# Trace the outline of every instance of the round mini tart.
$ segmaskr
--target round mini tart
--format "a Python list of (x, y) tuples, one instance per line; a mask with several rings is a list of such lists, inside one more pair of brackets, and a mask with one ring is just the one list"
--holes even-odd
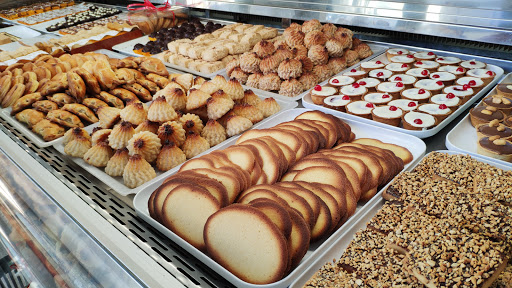
[(444, 104), (440, 104), (426, 103), (427, 104), (423, 104), (419, 105), (418, 110), (422, 112), (427, 113), (435, 117), (438, 123), (440, 123), (449, 116), (452, 112), (452, 111), (448, 106)]
[(326, 97), (331, 96), (337, 93), (337, 89), (333, 87), (316, 85), (311, 91), (310, 93), (313, 103), (317, 104), (318, 105), (322, 105), (323, 101)]
[(456, 78), (457, 77), (453, 74), (448, 72), (442, 72), (436, 71), (438, 72), (434, 72), (429, 75), (429, 78), (433, 80), (437, 80), (444, 81), (442, 82), (446, 85), (453, 85), (453, 83)]
[(512, 142), (505, 140), (490, 136), (492, 137), (484, 137), (479, 139), (477, 147), (477, 153), (483, 155), (491, 157), (503, 161), (512, 162)]
[(480, 61), (474, 60), (470, 60), (466, 61), (462, 61), (460, 65), (468, 70), (475, 69), (482, 69), (486, 68), (487, 64)]
[(396, 63), (400, 63), (411, 64), (416, 61), (416, 60), (413, 55), (409, 55), (404, 55), (394, 56), (389, 59), (391, 62)]
[(376, 69), (369, 72), (368, 75), (370, 77), (376, 78), (382, 81), (387, 81), (388, 78), (392, 76), (393, 73), (390, 71), (386, 69)]
[(506, 115), (510, 115), (512, 112), (512, 98), (509, 98), (498, 95), (493, 95), (485, 98), (484, 98), (482, 102), (483, 102), (484, 106), (491, 106), (497, 108), (497, 109), (502, 111)]
[(367, 76), (368, 73), (366, 71), (362, 70), (358, 70), (353, 68), (354, 69), (352, 69), (348, 71), (343, 73), (342, 75), (345, 76), (349, 76), (355, 79), (356, 81)]
[(465, 104), (474, 94), (474, 90), (468, 86), (466, 85), (453, 85), (447, 87), (443, 89), (443, 93), (447, 94), (451, 93), (455, 95), (456, 96), (461, 98), (462, 103), (461, 105)]
[(323, 106), (332, 109), (343, 112), (346, 112), (346, 105), (350, 103), (351, 101), (350, 97), (345, 95), (333, 95), (335, 96), (330, 96), (325, 98), (324, 101)]
[(454, 66), (449, 65), (445, 66), (442, 66), (438, 68), (438, 71), (441, 72), (447, 72), (451, 73), (455, 75), (457, 79), (461, 77), (465, 76), (467, 69), (461, 66)]
[(347, 76), (334, 76), (336, 77), (332, 77), (329, 81), (328, 84), (333, 87), (339, 87), (352, 84), (353, 83), (356, 81), (353, 77)]
[(416, 110), (418, 106), (418, 101), (416, 101), (405, 99), (395, 99), (397, 100), (393, 100), (388, 103), (389, 106), (394, 106), (398, 107), (404, 111), (408, 112), (411, 111)]
[(425, 130), (433, 127), (437, 124), (435, 116), (421, 112), (411, 111), (405, 114), (402, 118), (402, 122), (403, 128), (410, 130)]
[(486, 84), (484, 82), (481, 78), (466, 76), (464, 77), (462, 77), (456, 80), (456, 85), (464, 85), (466, 84), (473, 89), (475, 94), (481, 91)]
[(419, 80), (424, 79), (428, 79), (430, 72), (429, 70), (420, 68), (412, 68), (407, 71), (406, 74), (409, 75), (416, 77)]
[(395, 56), (407, 55), (411, 53), (407, 49), (399, 48), (391, 48), (386, 51), (386, 55), (389, 61), (390, 60), (391, 62), (391, 58)]
[(437, 62), (442, 66), (451, 65), (458, 65), (462, 61), (460, 58), (447, 56), (448, 57), (441, 56), (439, 57), (438, 57), (434, 60)]
[(508, 97), (512, 97), (512, 84), (498, 84), (496, 87), (497, 94), (500, 95)]
[(381, 93), (386, 93), (394, 97), (395, 98), (399, 98), (402, 91), (405, 90), (405, 85), (401, 82), (384, 82), (377, 85), (376, 90)]
[(439, 94), (441, 91), (445, 86), (443, 82), (438, 80), (427, 79), (423, 79), (418, 81), (414, 84), (414, 87), (419, 88), (425, 89), (430, 91), (432, 95)]
[(402, 116), (404, 111), (396, 106), (381, 106), (373, 109), (371, 113), (372, 115), (372, 119), (375, 121), (398, 127), (401, 121)]
[(368, 91), (366, 92), (376, 92), (376, 86), (380, 84), (381, 82), (379, 79), (367, 77), (368, 78), (363, 78), (357, 81), (358, 84), (363, 86), (367, 88)]
[(413, 76), (405, 74), (398, 74), (391, 76), (388, 80), (388, 81), (393, 82), (401, 82), (405, 85), (406, 89), (412, 88), (414, 83), (417, 81), (417, 78)]
[(357, 82), (350, 85), (344, 86), (340, 89), (340, 94), (346, 95), (350, 97), (352, 102), (353, 101), (357, 101), (362, 99), (362, 96), (366, 94), (368, 90), (365, 86), (359, 85)]
[(371, 112), (376, 106), (372, 103), (365, 101), (355, 101), (346, 105), (346, 112), (353, 115), (359, 116), (364, 118), (371, 119)]
[(434, 60), (436, 58), (436, 54), (433, 52), (417, 52), (412, 55), (418, 60)]
[(456, 96), (452, 93), (453, 94), (441, 94), (433, 95), (430, 99), (430, 103), (440, 104), (444, 104), (449, 107), (454, 111), (460, 106), (462, 102), (460, 98)]
[(501, 139), (509, 140), (512, 139), (512, 128), (508, 127), (496, 120), (494, 120), (486, 124), (483, 124), (476, 126), (477, 135), (478, 139), (485, 137), (499, 136), (500, 140)]
[(422, 60), (414, 62), (413, 66), (417, 68), (420, 68), (429, 70), (429, 72), (435, 72), (440, 66), (440, 64), (434, 61), (426, 60)]
[(480, 78), (484, 81), (485, 85), (486, 85), (493, 81), (496, 75), (496, 73), (491, 70), (487, 69), (470, 69), (472, 70), (468, 70), (466, 74), (467, 76)]
[(375, 69), (381, 69), (385, 67), (387, 65), (383, 63), (383, 62), (379, 60), (374, 60), (376, 61), (369, 61), (361, 63), (360, 66), (361, 69), (368, 72)]
[(407, 89), (401, 92), (401, 98), (403, 99), (416, 101), (419, 103), (427, 103), (432, 95), (432, 93), (428, 90), (421, 88), (410, 88), (412, 89)]
[(387, 104), (394, 99), (393, 96), (387, 93), (384, 93), (376, 92), (374, 93), (370, 93), (366, 94), (363, 98), (363, 100), (374, 104), (377, 105), (385, 105)]
[(389, 70), (394, 74), (400, 74), (410, 69), (410, 65), (409, 64), (401, 63), (391, 63), (387, 65), (386, 64), (385, 69)]
[(485, 124), (490, 122), (494, 120), (498, 120), (496, 121), (501, 122), (505, 119), (505, 114), (501, 111), (495, 108), (496, 107), (486, 106), (477, 106), (479, 107), (472, 108), (469, 113), (472, 126), (475, 127), (481, 124)]

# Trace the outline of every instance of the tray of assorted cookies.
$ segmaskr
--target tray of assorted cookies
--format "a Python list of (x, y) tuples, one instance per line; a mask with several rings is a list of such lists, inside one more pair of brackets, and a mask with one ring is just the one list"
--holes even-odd
[(312, 87), (327, 80), (331, 76), (336, 75), (347, 67), (351, 67), (362, 61), (366, 61), (383, 53), (387, 47), (379, 44), (368, 44), (354, 37), (352, 30), (326, 23), (322, 25), (318, 20), (314, 19), (305, 22), (301, 25), (296, 23), (285, 29), (284, 33), (271, 41), (262, 41), (257, 43), (251, 51), (240, 55), (239, 59), (234, 59), (226, 65), (226, 72), (229, 77), (237, 79), (249, 87), (258, 89), (261, 93), (289, 101), (298, 101)]
[(426, 138), (436, 134), (495, 85), (505, 72), (502, 68), (473, 59), (468, 55), (439, 51), (428, 51), (414, 52), (408, 48), (391, 48), (381, 55), (354, 68), (345, 70), (341, 75), (330, 78), (326, 84), (316, 86), (305, 95), (302, 100), (304, 107), (321, 110), (343, 118), (352, 119), (416, 136), (420, 138)]
[(372, 129), (371, 125), (349, 120), (344, 120), (322, 112), (300, 108), (282, 112), (264, 123), (257, 129), (252, 129), (225, 143), (217, 149), (182, 164), (177, 171), (147, 187), (133, 199), (136, 212), (147, 222), (223, 277), (237, 287), (288, 287), (328, 247), (366, 210), (373, 196), (397, 174), (417, 161), (424, 155), (426, 147), (423, 141), (413, 136), (385, 129)]
[(512, 179), (511, 167), (476, 156), (471, 156), (452, 151), (435, 151), (424, 157), (411, 171), (399, 174), (383, 192), (368, 204), (372, 206), (361, 214), (359, 219), (341, 233), (339, 238), (315, 260), (312, 264), (290, 287), (484, 287), (511, 287), (512, 265), (509, 260), (512, 255), (512, 196), (509, 184)]
[(505, 165), (512, 166), (512, 116), (510, 116), (512, 109), (512, 73), (508, 73), (500, 82), (476, 107), (471, 109), (468, 115), (461, 120), (447, 135), (445, 144), (448, 149), (479, 156), (486, 159), (495, 161)]

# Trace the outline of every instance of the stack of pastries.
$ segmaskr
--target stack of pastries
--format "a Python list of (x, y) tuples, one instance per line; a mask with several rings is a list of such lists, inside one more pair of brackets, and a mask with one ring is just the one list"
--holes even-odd
[(297, 267), (309, 248), (309, 244), (321, 240), (335, 232), (355, 211), (359, 201), (364, 202), (372, 198), (375, 193), (403, 169), (404, 165), (412, 161), (413, 156), (406, 148), (372, 139), (356, 139), (351, 127), (336, 117), (317, 111), (307, 111), (291, 120), (263, 130), (251, 129), (238, 138), (237, 143), (223, 150), (218, 150), (186, 162), (177, 173), (167, 178), (159, 188), (153, 192), (148, 202), (149, 215), (196, 248), (206, 253), (212, 258), (242, 280), (254, 284), (267, 284), (280, 280)]
[(159, 77), (157, 84), (164, 88), (153, 94), (153, 100), (149, 105), (136, 101), (129, 101), (125, 107), (114, 107), (106, 106), (98, 109), (99, 126), (90, 134), (81, 128), (70, 129), (64, 136), (64, 152), (70, 156), (83, 158), (87, 164), (104, 169), (105, 173), (113, 177), (122, 176), (124, 184), (130, 188), (134, 188), (156, 177), (154, 166), (161, 171), (167, 171), (193, 157), (224, 141), (229, 137), (236, 135), (250, 128), (256, 123), (280, 110), (279, 104), (272, 98), (261, 99), (249, 90), (244, 91), (241, 85), (234, 79), (228, 81), (220, 75), (209, 82), (199, 76), (195, 78), (190, 74), (174, 74), (169, 77)]
[(262, 40), (266, 40), (271, 39), (277, 36), (278, 32), (276, 28), (271, 28), (258, 25), (237, 23), (225, 26), (215, 31), (197, 36), (194, 40), (186, 39), (182, 39), (171, 42), (168, 45), (169, 51), (164, 52), (159, 56), (163, 61), (203, 73), (212, 73), (220, 70), (226, 67), (227, 63), (232, 60), (237, 59), (240, 54), (251, 50), (256, 43)]
[(268, 91), (277, 91), (282, 95), (292, 97), (300, 94), (304, 91), (340, 72), (347, 66), (351, 66), (373, 54), (369, 46), (353, 36), (353, 32), (348, 29), (329, 24), (322, 25), (318, 20), (314, 19), (301, 24), (294, 23), (284, 31), (283, 35), (269, 41), (264, 40), (257, 43), (251, 52), (243, 53), (239, 59), (235, 59), (226, 66), (228, 75), (237, 79), (248, 86)]
[(332, 109), (394, 126), (412, 130), (421, 130), (430, 129), (436, 126), (471, 99), (495, 78), (496, 74), (485, 63), (474, 60), (463, 60), (456, 57), (440, 56), (430, 51), (412, 52), (406, 49), (394, 48), (388, 50), (385, 57), (381, 57), (376, 60), (364, 62), (357, 68), (352, 69), (330, 79), (326, 85), (322, 86), (317, 85), (310, 92), (312, 103)]
[(115, 107), (122, 110), (128, 102), (146, 102), (152, 100), (152, 96), (165, 86), (161, 81), (168, 80), (168, 72), (160, 60), (151, 58), (138, 58), (110, 59), (106, 55), (95, 53), (64, 55), (57, 58), (47, 55), (40, 55), (30, 62), (13, 64), (7, 67), (0, 75), (0, 103), (3, 108), (12, 107), (11, 114), (19, 121), (25, 124), (46, 141), (50, 141), (62, 137), (68, 128), (83, 127), (89, 124), (97, 122), (100, 115), (99, 111), (100, 107)]

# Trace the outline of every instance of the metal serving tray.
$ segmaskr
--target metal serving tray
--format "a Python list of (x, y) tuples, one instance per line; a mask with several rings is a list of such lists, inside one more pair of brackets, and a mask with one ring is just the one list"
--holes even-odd
[[(344, 225), (325, 240), (317, 242), (310, 246), (309, 250), (300, 263), (291, 273), (281, 280), (267, 285), (256, 285), (243, 281), (214, 261), (205, 254), (195, 248), (158, 222), (149, 216), (148, 207), (149, 198), (153, 191), (158, 188), (164, 179), (160, 180), (147, 187), (141, 192), (135, 196), (133, 204), (137, 214), (149, 224), (168, 237), (177, 244), (223, 277), (237, 287), (252, 288), (268, 288), (287, 287), (311, 265), (325, 250), (333, 244), (346, 229), (345, 227), (350, 227), (352, 222), (356, 221), (371, 206), (372, 200), (364, 205), (359, 204), (355, 213)], [(351, 127), (357, 138), (374, 138), (386, 142), (400, 145), (408, 149), (413, 155), (413, 161), (405, 166), (404, 170), (418, 161), (425, 153), (426, 147), (424, 142), (416, 137), (397, 132), (384, 129), (376, 129), (370, 125), (351, 120), (345, 120)], [(280, 123), (292, 120), (297, 116), (307, 111), (312, 110), (300, 108), (286, 111), (280, 113), (275, 117), (264, 123), (257, 128), (270, 128)], [(238, 137), (235, 137), (218, 146), (218, 149), (223, 149), (235, 144)], [(166, 175), (169, 176), (177, 171), (175, 171)]]
[[(474, 103), (498, 82), (504, 72), (502, 68), (491, 64), (487, 64), (487, 69), (491, 70), (496, 73), (496, 75), (492, 82), (485, 86), (484, 88), (456, 110), (440, 123), (436, 126), (430, 129), (422, 130), (408, 130), (404, 128), (390, 125), (343, 112), (328, 108), (321, 105), (314, 104), (309, 93), (305, 94), (302, 100), (304, 107), (321, 111), (347, 119), (353, 119), (376, 126), (386, 128), (391, 130), (398, 131), (421, 138), (426, 138), (435, 135), (459, 115)], [(431, 51), (441, 56), (453, 56), (458, 57), (464, 60), (475, 59), (472, 56), (449, 52), (429, 49), (427, 50)], [(383, 54), (377, 57), (372, 60), (379, 60), (385, 63), (390, 63), (385, 54)], [(359, 68), (359, 64), (355, 67)]]
[[(447, 134), (445, 143), (446, 147), (450, 150), (456, 151), (469, 154), (473, 156), (477, 156), (490, 161), (494, 161), (508, 167), (512, 167), (512, 163), (497, 159), (487, 156), (481, 155), (477, 153), (478, 140), (476, 130), (471, 124), (469, 113)], [(512, 84), (512, 73), (508, 73), (498, 84), (504, 83), (508, 83)], [(496, 87), (484, 97), (491, 96), (497, 94)], [(483, 100), (476, 106), (480, 106)]]
[[(325, 249), (323, 253), (317, 257), (313, 263), (290, 285), (290, 288), (296, 288), (303, 287), (310, 278), (325, 264), (338, 259), (343, 255), (344, 251), (353, 239), (356, 232), (365, 228), (367, 224), (376, 213), (381, 209), (385, 202), (385, 201), (382, 197), (382, 189), (374, 198), (367, 203), (368, 207), (369, 208), (360, 213), (358, 219), (347, 225), (347, 222), (344, 226), (343, 232), (339, 234), (337, 239), (333, 242), (331, 246)], [(499, 163), (477, 156), (471, 156), (477, 160), (483, 162), (504, 170), (511, 170), (512, 167), (503, 165)], [(453, 151), (440, 150), (434, 152), (440, 152), (452, 155), (461, 154), (466, 154)], [(420, 161), (419, 161), (413, 166), (409, 166), (407, 170), (411, 170), (415, 168)]]

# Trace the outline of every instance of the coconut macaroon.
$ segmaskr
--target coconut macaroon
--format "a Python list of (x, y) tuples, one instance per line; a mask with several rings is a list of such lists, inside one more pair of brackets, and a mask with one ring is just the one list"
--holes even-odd
[(123, 175), (123, 180), (125, 185), (130, 188), (135, 188), (156, 177), (156, 173), (151, 165), (139, 154), (131, 155), (128, 162), (124, 168)]
[(84, 154), (83, 158), (86, 163), (93, 166), (98, 167), (105, 167), (113, 153), (112, 149), (110, 148), (106, 142), (98, 142), (97, 144), (93, 146)]
[(148, 131), (152, 133), (157, 134), (157, 131), (159, 127), (159, 123), (150, 121), (148, 120), (146, 120), (143, 122), (135, 128), (135, 132), (137, 133), (145, 131)]
[(209, 142), (205, 139), (199, 135), (191, 131), (187, 135), (187, 137), (183, 145), (182, 144), (182, 149), (185, 154), (187, 159), (193, 158), (194, 157), (210, 148)]
[(233, 108), (233, 113), (236, 115), (244, 117), (248, 119), (254, 124), (258, 123), (259, 122), (264, 119), (263, 113), (256, 107), (249, 104), (235, 104)]
[(139, 102), (132, 102), (129, 104), (124, 108), (120, 111), (120, 116), (123, 121), (126, 121), (134, 125), (138, 125), (145, 121), (147, 118), (147, 112), (145, 108), (143, 103)]
[(161, 171), (167, 171), (177, 166), (186, 161), (186, 155), (174, 142), (166, 141), (157, 157), (156, 164), (157, 169)]
[(72, 140), (66, 143), (64, 147), (64, 152), (68, 155), (72, 156), (73, 157), (77, 157), (82, 158), (85, 154), (91, 147), (91, 144), (90, 139), (79, 135), (80, 136), (74, 136)]
[(209, 120), (206, 124), (201, 133), (201, 136), (206, 139), (209, 143), (211, 148), (212, 147), (226, 140), (227, 136), (226, 130), (225, 129), (220, 123), (215, 120)]
[(239, 134), (249, 129), (253, 126), (253, 123), (248, 119), (244, 117), (240, 116), (232, 115), (227, 118), (226, 125), (226, 132), (229, 138), (230, 137)]
[(165, 97), (161, 96), (154, 100), (151, 104), (148, 110), (148, 120), (155, 122), (159, 122), (160, 123), (175, 120), (178, 118), (178, 115), (172, 106), (166, 101)]
[(230, 79), (226, 84), (224, 88), (223, 89), (231, 98), (234, 101), (241, 99), (244, 97), (244, 90), (241, 84), (235, 79)]
[(204, 126), (202, 121), (199, 116), (195, 114), (187, 113), (179, 118), (179, 121), (182, 125), (186, 132), (192, 131), (198, 134), (201, 134), (201, 132)]
[(280, 107), (276, 100), (274, 98), (270, 97), (269, 97), (258, 103), (257, 108), (263, 113), (264, 117), (268, 117), (280, 111)]
[(129, 141), (127, 147), (131, 156), (137, 154), (141, 155), (144, 159), (150, 163), (155, 161), (159, 152), (160, 152), (161, 144), (160, 140), (157, 135), (147, 131), (143, 131), (145, 132), (140, 132), (134, 135)]
[(105, 173), (113, 177), (122, 176), (123, 174), (124, 169), (128, 162), (129, 158), (129, 152), (127, 148), (121, 148), (123, 149), (118, 149), (114, 154), (109, 160), (105, 168)]
[(86, 132), (83, 128), (77, 127), (67, 130), (63, 137), (63, 145), (65, 145), (69, 142), (77, 138), (78, 137), (83, 137), (89, 139), (91, 138), (87, 131)]
[(220, 118), (233, 108), (234, 102), (224, 91), (220, 90), (211, 95), (213, 96), (207, 100), (207, 108), (208, 118), (215, 120)]
[(99, 120), (99, 126), (103, 128), (111, 128), (119, 121), (121, 109), (116, 108), (112, 107), (100, 107), (97, 112)]
[(161, 143), (165, 143), (166, 141), (170, 142), (174, 142), (178, 146), (182, 146), (186, 138), (186, 132), (182, 124), (176, 121), (168, 121), (170, 122), (163, 123), (158, 129), (157, 133), (158, 137), (161, 141)]
[(128, 141), (132, 138), (135, 133), (135, 130), (130, 122), (122, 121), (121, 123), (116, 125), (112, 130), (112, 131), (108, 137), (108, 142), (110, 147), (114, 149), (121, 149), (126, 147), (128, 143)]

